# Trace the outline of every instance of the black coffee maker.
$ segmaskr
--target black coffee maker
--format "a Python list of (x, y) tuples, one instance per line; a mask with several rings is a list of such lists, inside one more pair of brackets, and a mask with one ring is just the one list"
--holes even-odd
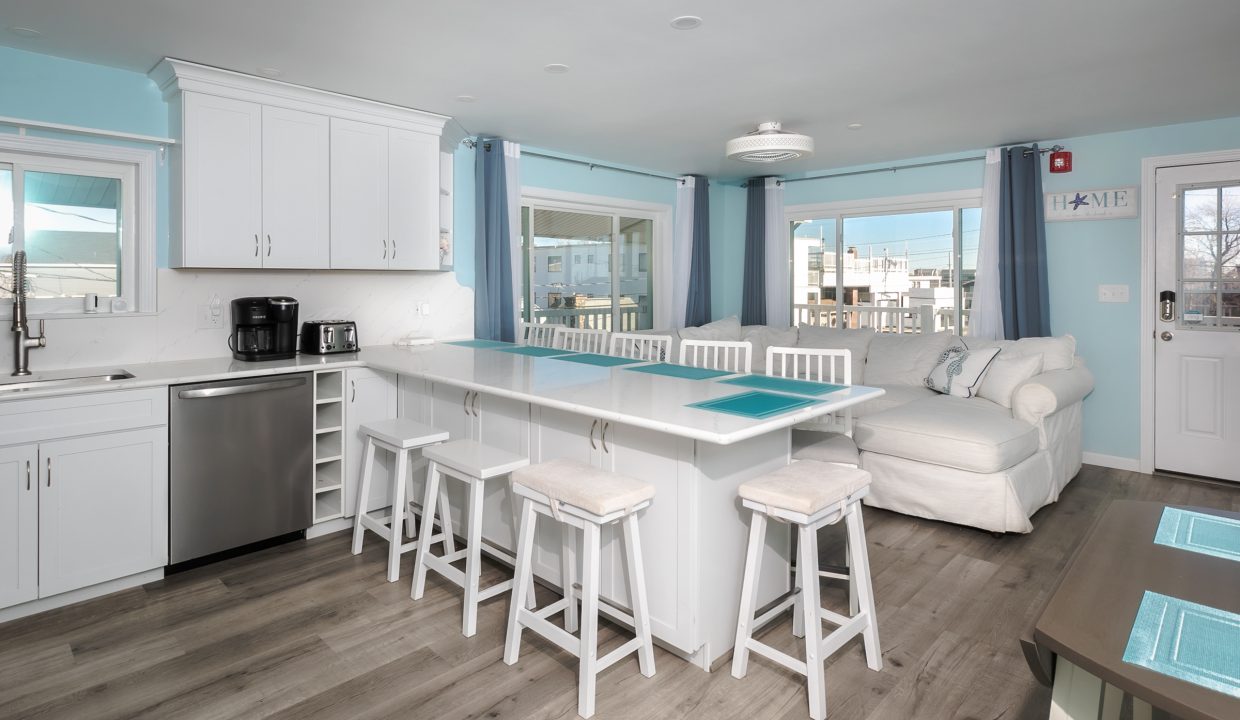
[(294, 358), (297, 352), (298, 301), (288, 297), (246, 297), (235, 299), (231, 302), (233, 329), (229, 342), (235, 359), (246, 361), (262, 361)]

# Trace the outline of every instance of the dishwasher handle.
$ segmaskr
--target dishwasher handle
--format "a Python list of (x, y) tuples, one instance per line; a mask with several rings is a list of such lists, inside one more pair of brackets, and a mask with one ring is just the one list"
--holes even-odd
[(266, 382), (242, 385), (221, 386), (179, 391), (178, 397), (182, 399), (192, 399), (220, 397), (268, 391), (298, 387), (306, 384), (306, 378), (300, 376), (299, 378), (285, 379)]

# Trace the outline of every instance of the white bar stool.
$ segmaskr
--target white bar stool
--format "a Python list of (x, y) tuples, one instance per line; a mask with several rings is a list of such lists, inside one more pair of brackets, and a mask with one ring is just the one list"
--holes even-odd
[[(529, 466), (513, 473), (513, 492), (523, 499), (514, 586), (503, 661), (511, 666), (518, 661), (522, 629), (528, 628), (579, 658), (579, 715), (586, 719), (594, 715), (597, 674), (636, 650), (642, 676), (654, 676), (654, 658), (637, 519), (637, 513), (650, 505), (655, 489), (646, 483), (568, 459), (558, 459)], [(565, 561), (564, 597), (548, 606), (537, 610), (532, 607), (533, 549), (538, 514), (583, 531), (582, 598), (580, 638), (570, 634), (576, 625), (576, 597), (570, 563)], [(599, 598), (601, 526), (622, 521), (632, 616)], [(635, 637), (601, 658), (597, 654), (598, 616), (600, 612), (633, 628)], [(546, 618), (563, 609), (566, 629), (558, 628)], [(566, 529), (566, 556), (568, 535), (573, 532)]]
[[(430, 547), (440, 536), (431, 534), (433, 529), (424, 516), (415, 561), (411, 597), (416, 601), (423, 597), (427, 569), (433, 570), (464, 589), (462, 632), (468, 638), (476, 634), (478, 603), (511, 589), (513, 581), (507, 580), (480, 590), (481, 551), (514, 565), (513, 556), (483, 541), (481, 534), (485, 484), (487, 480), (506, 475), (529, 464), (528, 458), (471, 440), (461, 439), (425, 448), (422, 454), (430, 461), (423, 503), (426, 508), (438, 496), (443, 497), (440, 479), (445, 475), (465, 482), (468, 487), (468, 499), (463, 520), (466, 526), (466, 547), (458, 551), (446, 543), (442, 557), (429, 554)], [(451, 527), (450, 509), (445, 499), (440, 502), (440, 520), (443, 526)], [(464, 574), (451, 564), (462, 559), (467, 562)]]
[[(867, 494), (872, 476), (865, 470), (811, 460), (802, 460), (743, 484), (737, 489), (744, 506), (752, 511), (731, 675), (742, 679), (746, 673), (750, 650), (807, 677), (810, 715), (814, 720), (826, 718), (825, 660), (857, 634), (862, 634), (868, 668), (878, 671), (883, 668), (861, 509), (861, 499)], [(760, 616), (754, 618), (759, 572), (768, 518), (797, 525), (799, 553), (797, 583), (801, 586)], [(842, 520), (846, 523), (851, 584), (855, 587), (860, 610), (847, 617), (821, 607), (818, 577), (817, 530)], [(804, 662), (753, 639), (752, 634), (792, 606), (801, 619), (805, 641)], [(821, 621), (825, 620), (839, 626), (823, 638)]]
[[(418, 547), (416, 542), (402, 543), (401, 528), (405, 524), (405, 531), (411, 538), (414, 534), (407, 490), (412, 482), (408, 467), (411, 451), (445, 441), (450, 437), (447, 432), (408, 419), (393, 419), (362, 425), (360, 430), (366, 437), (362, 477), (358, 491), (351, 553), (356, 555), (362, 552), (364, 531), (368, 529), (383, 537), (389, 544), (387, 581), (394, 582), (398, 579), (400, 555)], [(370, 495), (376, 447), (395, 454), (396, 467), (391, 480), (392, 506), (389, 525), (382, 519), (374, 517), (366, 512), (366, 503)], [(444, 523), (445, 535), (451, 543), (450, 523)], [(446, 504), (446, 496), (440, 499)]]

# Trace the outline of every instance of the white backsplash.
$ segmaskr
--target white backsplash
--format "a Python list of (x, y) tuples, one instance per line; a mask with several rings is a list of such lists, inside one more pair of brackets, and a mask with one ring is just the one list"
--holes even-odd
[[(47, 320), (48, 346), (31, 352), (31, 366), (34, 371), (181, 360), (229, 355), (227, 340), (231, 326), (229, 301), (242, 296), (287, 295), (299, 300), (299, 321), (314, 319), (344, 319), (356, 321), (362, 345), (388, 344), (405, 335), (413, 334), (441, 339), (473, 336), (473, 290), (457, 284), (455, 273), (362, 272), (340, 271), (199, 271), (162, 269), (158, 271), (158, 314), (152, 315), (121, 314)], [(200, 307), (217, 294), (223, 306), (223, 329), (197, 329)], [(430, 303), (430, 315), (417, 314), (418, 304)]]

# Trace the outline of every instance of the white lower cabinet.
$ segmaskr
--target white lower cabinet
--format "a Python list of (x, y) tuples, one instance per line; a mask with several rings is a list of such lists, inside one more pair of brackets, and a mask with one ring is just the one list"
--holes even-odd
[(167, 564), (167, 432), (165, 426), (41, 443), (39, 447), (39, 595), (45, 597), (152, 569)]
[[(345, 395), (344, 420), (345, 439), (344, 458), (344, 515), (351, 518), (357, 510), (357, 494), (363, 469), (365, 437), (361, 430), (363, 424), (397, 417), (398, 400), (397, 379), (393, 374), (362, 368), (349, 368), (345, 374), (344, 391)], [(366, 503), (367, 511), (391, 506), (390, 484), (395, 462), (392, 453), (377, 448), (370, 495)]]
[[(0, 609), (162, 568), (168, 561), (168, 452), (166, 388), (0, 402), (0, 439), (18, 442), (0, 448)], [(86, 433), (75, 437), (58, 437), (74, 431)]]

